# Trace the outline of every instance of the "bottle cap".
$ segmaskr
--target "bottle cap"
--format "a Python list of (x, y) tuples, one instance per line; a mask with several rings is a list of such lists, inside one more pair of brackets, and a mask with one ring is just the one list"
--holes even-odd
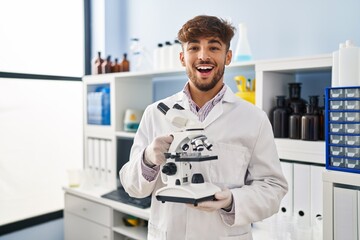
[(345, 45), (345, 47), (355, 47), (355, 46), (352, 40), (346, 40)]

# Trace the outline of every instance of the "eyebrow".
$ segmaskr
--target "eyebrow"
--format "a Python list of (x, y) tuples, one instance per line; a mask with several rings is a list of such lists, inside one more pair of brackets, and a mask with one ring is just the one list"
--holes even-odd
[[(222, 46), (222, 45), (221, 41), (220, 41), (216, 39), (211, 39), (207, 42), (211, 44), (216, 43)], [(194, 43), (200, 43), (200, 41), (196, 39), (192, 40), (191, 40), (187, 43), (191, 43), (189, 44)]]

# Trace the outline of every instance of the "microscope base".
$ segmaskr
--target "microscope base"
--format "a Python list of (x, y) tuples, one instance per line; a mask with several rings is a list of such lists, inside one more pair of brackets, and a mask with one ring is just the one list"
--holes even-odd
[(204, 201), (215, 200), (214, 194), (222, 190), (215, 185), (210, 183), (206, 182), (199, 184), (191, 184), (183, 186), (170, 186), (164, 187), (160, 189), (156, 192), (156, 199), (162, 202), (173, 202), (193, 204), (195, 207), (199, 203)]

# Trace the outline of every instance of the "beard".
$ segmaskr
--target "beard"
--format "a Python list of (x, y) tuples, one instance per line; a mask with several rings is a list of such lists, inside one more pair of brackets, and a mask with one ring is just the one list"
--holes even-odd
[[(195, 67), (191, 68), (186, 70), (188, 76), (191, 82), (193, 83), (195, 87), (201, 91), (205, 92), (210, 90), (214, 88), (217, 84), (223, 77), (225, 69), (225, 63), (220, 69), (216, 71), (214, 76), (211, 80), (210, 82), (205, 82), (201, 79), (197, 77), (196, 72), (197, 71)], [(200, 63), (202, 64), (206, 64), (210, 62), (208, 62), (204, 61)]]

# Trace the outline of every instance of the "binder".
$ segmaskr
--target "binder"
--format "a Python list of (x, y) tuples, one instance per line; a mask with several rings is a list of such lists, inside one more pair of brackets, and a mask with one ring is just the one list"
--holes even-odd
[(110, 188), (112, 187), (116, 187), (116, 183), (114, 181), (117, 179), (113, 176), (113, 172), (116, 169), (114, 163), (113, 165), (112, 156), (112, 151), (111, 153), (112, 147), (112, 141), (107, 139), (105, 148), (106, 152), (106, 168), (107, 180), (107, 184)]
[(288, 191), (287, 193), (282, 200), (280, 206), (279, 213), (278, 211), (279, 216), (293, 216), (293, 210), (294, 212), (293, 203), (293, 167), (294, 163), (285, 162), (281, 162), (281, 165), (283, 173), (288, 183)]
[(317, 166), (311, 166), (311, 217), (311, 226), (315, 226), (317, 222), (316, 219), (317, 215), (323, 216), (323, 193), (322, 174), (325, 169), (325, 167)]
[(93, 153), (94, 147), (94, 142), (93, 138), (88, 138), (87, 141), (87, 161), (85, 163), (85, 168), (87, 168), (91, 170), (91, 172), (94, 168), (94, 151)]
[(311, 202), (310, 191), (311, 187), (310, 174), (310, 165), (298, 164), (294, 163), (294, 189), (293, 187), (294, 195), (294, 216), (297, 222), (299, 228), (304, 229), (310, 228), (310, 208)]
[(106, 185), (107, 180), (106, 167), (106, 139), (99, 139), (100, 147), (100, 182), (101, 185)]
[(100, 183), (100, 176), (101, 178), (100, 171), (100, 139), (94, 138), (94, 172), (94, 181), (96, 185), (99, 185)]

